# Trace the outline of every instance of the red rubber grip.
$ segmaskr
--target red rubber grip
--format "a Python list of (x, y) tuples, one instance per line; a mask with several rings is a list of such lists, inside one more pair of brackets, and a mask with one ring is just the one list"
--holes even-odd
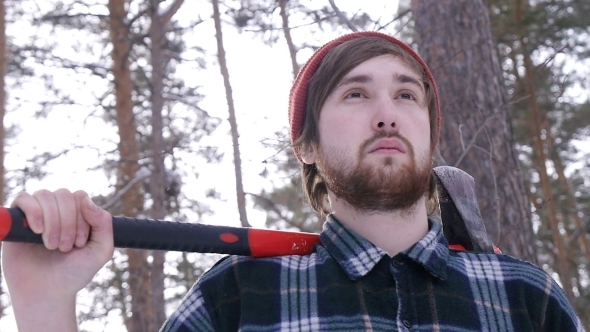
[(12, 219), (8, 210), (4, 208), (0, 208), (0, 241), (3, 241), (9, 233), (12, 227)]
[(287, 255), (305, 255), (311, 253), (315, 245), (320, 241), (319, 234), (282, 231), (275, 230), (255, 229), (250, 229), (248, 233), (251, 252), (252, 257), (263, 257)]

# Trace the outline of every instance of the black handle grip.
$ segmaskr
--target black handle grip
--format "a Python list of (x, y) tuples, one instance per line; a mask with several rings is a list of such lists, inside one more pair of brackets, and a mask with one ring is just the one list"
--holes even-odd
[(249, 229), (245, 228), (174, 222), (148, 219), (140, 219), (124, 217), (113, 217), (114, 247), (194, 252), (244, 255), (251, 256), (248, 234)]

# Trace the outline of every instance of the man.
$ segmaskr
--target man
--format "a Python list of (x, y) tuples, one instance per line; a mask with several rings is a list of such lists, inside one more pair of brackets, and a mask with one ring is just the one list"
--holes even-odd
[[(313, 208), (327, 216), (320, 243), (312, 254), (259, 259), (231, 256), (221, 260), (197, 282), (163, 327), (163, 331), (406, 331), (579, 331), (584, 330), (560, 287), (541, 269), (525, 262), (503, 255), (450, 250), (438, 222), (428, 219), (428, 202), (436, 196), (431, 176), (432, 156), (438, 138), (440, 111), (434, 80), (427, 66), (413, 50), (394, 38), (376, 32), (359, 32), (338, 38), (318, 50), (302, 69), (291, 91), (289, 112), (295, 153), (302, 163), (304, 188)], [(111, 256), (113, 249), (110, 215), (94, 206), (84, 192), (62, 191), (19, 195), (13, 204), (23, 209), (34, 231), (43, 234), (45, 246), (4, 243), (3, 265), (20, 330), (75, 330), (75, 295)], [(91, 238), (85, 242), (91, 228)]]

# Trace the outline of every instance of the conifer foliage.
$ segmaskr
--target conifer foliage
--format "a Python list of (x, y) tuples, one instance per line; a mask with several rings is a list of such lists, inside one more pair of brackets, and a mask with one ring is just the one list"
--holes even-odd
[[(21, 190), (30, 191), (64, 167), (78, 167), (68, 177), (88, 175), (76, 188), (91, 191), (94, 200), (115, 215), (159, 218), (191, 222), (214, 222), (237, 226), (241, 224), (320, 233), (323, 223), (304, 201), (297, 159), (292, 154), (286, 121), (288, 90), (274, 112), (284, 114), (285, 121), (276, 127), (250, 125), (261, 103), (275, 93), (260, 87), (245, 103), (234, 83), (245, 79), (237, 74), (251, 63), (246, 59), (234, 62), (240, 55), (231, 44), (243, 41), (279, 56), (267, 65), (278, 68), (271, 77), (247, 77), (249, 85), (257, 86), (268, 80), (277, 85), (294, 80), (303, 62), (322, 44), (344, 33), (359, 30), (381, 31), (402, 39), (418, 48), (438, 79), (445, 117), (442, 139), (436, 162), (459, 166), (474, 176), (486, 224), (495, 242), (507, 253), (540, 265), (558, 280), (590, 331), (590, 82), (590, 44), (590, 2), (583, 0), (556, 1), (544, 0), (400, 1), (399, 9), (386, 0), (362, 2), (335, 0), (310, 1), (292, 0), (59, 0), (2, 1), (0, 12), (0, 132), (0, 200), (3, 204)], [(82, 331), (100, 331), (122, 326), (128, 331), (155, 331), (201, 274), (214, 264), (219, 255), (117, 249), (113, 258), (80, 295), (79, 318)], [(0, 286), (0, 328), (9, 315), (9, 299)], [(258, 143), (244, 143), (254, 131), (266, 135)], [(58, 118), (72, 120), (52, 129), (42, 126)], [(30, 143), (40, 127), (47, 138)], [(235, 220), (219, 220), (234, 208)], [(227, 192), (221, 192), (226, 183), (237, 184)], [(243, 151), (256, 151), (256, 158)]]

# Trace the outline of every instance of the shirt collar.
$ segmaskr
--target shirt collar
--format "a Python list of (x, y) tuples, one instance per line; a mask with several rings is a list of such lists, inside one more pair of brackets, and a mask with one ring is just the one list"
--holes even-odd
[[(329, 215), (320, 236), (322, 243), (330, 254), (340, 265), (351, 280), (356, 280), (364, 276), (372, 270), (375, 266), (387, 253), (338, 221), (333, 215)], [(411, 247), (399, 254), (412, 260), (424, 267), (432, 275), (440, 279), (446, 279), (446, 266), (449, 253), (448, 244), (443, 235), (442, 226), (436, 221), (429, 219), (429, 231), (423, 238)]]
[(399, 254), (405, 256), (421, 265), (434, 276), (442, 280), (445, 280), (447, 276), (446, 271), (447, 263), (449, 256), (449, 248), (448, 242), (444, 236), (442, 225), (437, 221), (429, 219), (429, 231), (422, 239), (406, 250)]

